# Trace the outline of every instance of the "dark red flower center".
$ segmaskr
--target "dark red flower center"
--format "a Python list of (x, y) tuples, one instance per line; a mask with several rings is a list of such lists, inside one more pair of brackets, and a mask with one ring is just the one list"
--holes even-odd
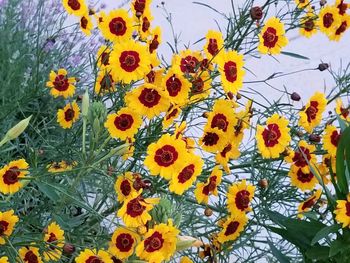
[(350, 202), (346, 202), (346, 215), (350, 217)]
[(131, 128), (134, 122), (133, 116), (129, 114), (121, 114), (115, 118), (114, 123), (115, 126), (118, 130), (125, 131)]
[(309, 149), (305, 148), (306, 147), (301, 146), (299, 151), (296, 151), (292, 160), (293, 160), (294, 164), (299, 167), (303, 167), (309, 165), (304, 157), (305, 155), (308, 161), (311, 160), (311, 155)]
[(153, 53), (153, 51), (157, 49), (160, 43), (159, 44), (158, 38), (159, 36), (157, 35), (156, 34), (149, 45), (149, 52), (152, 53)]
[(7, 170), (3, 176), (3, 180), (5, 184), (9, 185), (17, 183), (19, 179), (18, 178), (20, 174), (20, 171), (19, 171), (17, 166), (14, 166)]
[(130, 234), (126, 233), (123, 233), (117, 236), (115, 244), (118, 249), (122, 252), (127, 252), (131, 250), (133, 246), (134, 242), (134, 240), (132, 236)]
[(231, 222), (228, 224), (225, 232), (224, 235), (227, 236), (234, 234), (237, 230), (240, 224), (238, 221), (235, 221)]
[(209, 182), (203, 187), (202, 193), (206, 195), (209, 195), (209, 193), (215, 190), (217, 186), (216, 184), (217, 176), (212, 176), (209, 178)]
[(53, 83), (55, 89), (59, 91), (66, 91), (69, 87), (68, 77), (67, 79), (66, 76), (62, 75), (57, 75)]
[(221, 153), (220, 151), (220, 155), (224, 158), (225, 158), (227, 153), (231, 151), (232, 147), (232, 146), (233, 145), (229, 144), (226, 146), (225, 147)]
[(90, 256), (86, 261), (86, 263), (103, 263), (103, 262), (99, 257), (95, 256)]
[(116, 17), (111, 20), (109, 24), (109, 28), (111, 33), (117, 36), (123, 36), (125, 33), (127, 29), (126, 22), (123, 18), (119, 17)]
[(123, 51), (120, 56), (119, 61), (122, 69), (128, 72), (132, 72), (136, 70), (139, 66), (140, 58), (138, 52), (134, 51)]
[(225, 75), (226, 79), (230, 82), (235, 82), (237, 79), (237, 67), (236, 63), (232, 61), (229, 61), (225, 63), (224, 68)]
[(306, 21), (305, 20), (304, 27), (305, 31), (311, 32), (309, 31), (311, 31), (315, 28), (315, 24), (314, 19), (311, 18), (309, 19)]
[(109, 65), (109, 58), (110, 54), (107, 52), (103, 52), (101, 55), (101, 63), (106, 66)]
[(121, 182), (120, 189), (121, 191), (124, 196), (128, 196), (130, 193), (132, 189), (131, 185), (129, 181), (130, 180), (125, 179)]
[(306, 109), (305, 114), (306, 112), (308, 122), (310, 122), (316, 118), (318, 110), (318, 102), (316, 101), (311, 101), (310, 104), (310, 106)]
[(308, 208), (311, 208), (316, 202), (316, 196), (313, 196), (312, 198), (304, 202), (301, 208), (302, 210), (303, 211)]
[(79, 10), (81, 6), (79, 1), (77, 0), (68, 0), (68, 5), (71, 9), (75, 11)]
[(149, 83), (154, 83), (155, 81), (156, 74), (155, 73), (152, 69), (146, 76)]
[(199, 64), (199, 62), (197, 58), (189, 55), (184, 58), (181, 59), (180, 68), (183, 73), (194, 73), (196, 69)]
[(145, 210), (147, 208), (140, 203), (140, 201), (143, 199), (140, 197), (138, 197), (134, 199), (130, 200), (127, 205), (127, 209), (126, 213), (132, 217), (136, 217), (142, 215), (142, 214)]
[(179, 78), (178, 78), (174, 75), (167, 79), (166, 84), (166, 88), (170, 96), (173, 97), (177, 96), (178, 94), (181, 90), (182, 84)]
[(213, 56), (215, 56), (218, 52), (219, 51), (218, 48), (217, 40), (215, 39), (209, 39), (209, 42), (207, 48), (208, 52)]
[(250, 194), (249, 191), (245, 190), (241, 190), (236, 194), (235, 201), (236, 207), (242, 211), (243, 211), (249, 207), (250, 197), (249, 199)]
[(80, 24), (83, 29), (87, 29), (88, 21), (88, 19), (84, 16), (83, 16), (80, 21)]
[(156, 231), (151, 236), (144, 240), (144, 245), (145, 251), (149, 252), (147, 253), (152, 253), (152, 252), (160, 250), (163, 246), (164, 240), (162, 234)]
[(47, 243), (55, 243), (50, 245), (50, 247), (49, 245), (50, 249), (54, 250), (56, 248), (54, 244), (55, 244), (58, 239), (57, 238), (55, 234), (54, 233), (50, 233), (49, 238), (47, 241)]
[(159, 102), (161, 98), (161, 95), (155, 89), (143, 88), (143, 89), (139, 97), (138, 98), (141, 103), (145, 106), (149, 108), (151, 108), (157, 105), (158, 105)]
[(147, 31), (150, 27), (151, 23), (150, 25), (150, 22), (147, 17), (143, 17), (142, 26), (142, 30), (143, 32), (147, 32)]
[(331, 27), (334, 21), (333, 14), (329, 13), (326, 13), (323, 17), (323, 23), (324, 27), (329, 28)]
[(172, 110), (171, 111), (171, 112), (167, 114), (165, 118), (167, 119), (165, 120), (168, 120), (174, 117), (175, 117), (178, 112), (178, 109), (176, 108)]
[(272, 147), (278, 144), (278, 140), (281, 136), (281, 133), (278, 125), (276, 124), (269, 124), (264, 130), (262, 134), (265, 144), (266, 147)]
[(340, 111), (342, 116), (345, 118), (347, 118), (349, 116), (350, 112), (350, 110), (346, 108), (340, 107)]
[(182, 169), (183, 170), (179, 173), (178, 178), (178, 182), (183, 184), (184, 183), (188, 181), (193, 175), (195, 171), (195, 166), (192, 164), (191, 164)]
[(0, 221), (0, 236), (3, 236), (5, 232), (8, 228), (9, 224), (7, 221), (2, 221), (4, 220)]
[(300, 168), (297, 173), (297, 179), (303, 183), (307, 183), (311, 181), (312, 180), (314, 176), (311, 172), (307, 173), (302, 172), (302, 171)]
[(207, 146), (212, 146), (217, 144), (219, 140), (219, 135), (217, 133), (211, 132), (207, 132), (204, 137), (203, 140), (204, 144)]
[(347, 22), (345, 21), (343, 21), (338, 29), (337, 29), (335, 34), (338, 35), (340, 35), (346, 31), (347, 27)]
[(74, 110), (69, 108), (70, 109), (68, 109), (64, 112), (65, 118), (65, 120), (68, 122), (72, 121), (74, 118), (75, 114)]
[(268, 48), (274, 48), (277, 42), (279, 37), (276, 35), (277, 33), (276, 29), (272, 27), (268, 27), (264, 33), (262, 37), (263, 37), (264, 42), (262, 43)]
[(331, 135), (331, 142), (336, 148), (338, 145), (339, 141), (341, 137), (341, 134), (337, 132), (339, 131), (333, 131), (333, 133)]
[(142, 14), (144, 12), (146, 4), (146, 0), (136, 0), (133, 5), (134, 5), (134, 8), (136, 12), (140, 12)]
[(337, 7), (339, 9), (339, 13), (340, 15), (344, 15), (346, 12), (348, 5), (349, 4), (344, 3), (344, 1), (342, 0)]
[(24, 259), (25, 262), (30, 263), (38, 263), (39, 261), (38, 262), (38, 257), (31, 251), (27, 251), (29, 252), (26, 252)]
[(192, 88), (191, 90), (192, 94), (199, 94), (203, 92), (204, 84), (204, 80), (203, 82), (202, 78), (199, 77), (195, 79), (192, 82)]
[(154, 159), (156, 163), (160, 166), (165, 167), (167, 167), (175, 163), (175, 162), (178, 158), (178, 153), (175, 148), (171, 145), (165, 145), (156, 151)]
[(226, 132), (228, 127), (229, 123), (225, 115), (220, 113), (217, 114), (216, 113), (212, 120), (211, 124), (211, 128), (215, 128), (215, 127)]

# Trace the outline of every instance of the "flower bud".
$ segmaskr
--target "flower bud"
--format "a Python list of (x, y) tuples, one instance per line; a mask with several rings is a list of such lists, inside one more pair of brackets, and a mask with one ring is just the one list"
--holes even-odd
[(321, 63), (321, 65), (320, 63), (317, 69), (321, 71), (327, 70), (329, 68), (329, 64), (325, 63)]
[(189, 236), (178, 236), (176, 247), (176, 251), (184, 250), (189, 248), (192, 247), (199, 247), (203, 245), (203, 243), (199, 240), (193, 237)]
[(207, 207), (204, 212), (205, 216), (210, 217), (213, 213), (212, 209), (211, 209)]
[(137, 229), (137, 233), (141, 235), (144, 235), (147, 231), (147, 230), (146, 226), (142, 225), (140, 226), (138, 226)]
[(65, 243), (63, 247), (63, 249), (64, 253), (70, 255), (74, 253), (75, 251), (75, 247), (74, 245), (69, 243)]
[(262, 18), (263, 14), (262, 8), (258, 6), (254, 6), (256, 7), (252, 7), (250, 11), (251, 18), (254, 20), (260, 20)]
[(228, 92), (227, 94), (228, 98), (232, 100), (234, 97), (234, 96), (232, 92)]
[(264, 178), (260, 180), (259, 181), (258, 183), (259, 187), (260, 187), (264, 189), (266, 189), (268, 186), (268, 180)]
[(18, 123), (8, 131), (3, 139), (0, 143), (0, 146), (6, 143), (11, 140), (15, 139), (16, 138), (21, 134), (22, 134), (29, 124), (32, 115), (27, 118), (23, 120)]
[(241, 94), (239, 93), (236, 94), (236, 99), (238, 100), (242, 98)]
[(82, 115), (83, 117), (87, 117), (88, 116), (89, 104), (89, 97), (88, 90), (86, 90), (83, 96), (82, 101)]
[(312, 142), (319, 143), (321, 141), (321, 137), (320, 136), (315, 134), (311, 134), (309, 137), (309, 141)]
[(294, 91), (291, 95), (291, 99), (294, 101), (300, 101), (301, 98), (299, 94), (295, 92)]
[(209, 114), (208, 112), (204, 112), (202, 115), (203, 118), (208, 118)]

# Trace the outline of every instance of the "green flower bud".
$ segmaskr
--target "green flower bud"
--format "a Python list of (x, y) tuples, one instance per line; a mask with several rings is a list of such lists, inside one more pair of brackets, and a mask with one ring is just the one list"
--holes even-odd
[(82, 115), (83, 117), (87, 117), (88, 116), (89, 106), (89, 96), (87, 88), (83, 96), (82, 101)]
[(29, 124), (32, 115), (27, 118), (23, 120), (18, 123), (8, 131), (3, 139), (0, 143), (0, 147), (1, 146), (9, 141), (14, 139), (18, 137), (21, 133), (22, 134)]
[(193, 237), (187, 236), (178, 236), (177, 241), (176, 247), (176, 251), (179, 251), (187, 249), (193, 247), (200, 247), (203, 243), (199, 240)]

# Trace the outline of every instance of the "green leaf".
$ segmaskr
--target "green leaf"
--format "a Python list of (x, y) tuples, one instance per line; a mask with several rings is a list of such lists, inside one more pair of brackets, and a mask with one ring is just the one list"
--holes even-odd
[(329, 256), (332, 257), (338, 254), (338, 253), (342, 253), (344, 251), (349, 249), (350, 248), (350, 244), (346, 242), (343, 241), (345, 240), (341, 240), (337, 239), (332, 242), (330, 247)]
[(326, 246), (321, 246), (317, 245), (319, 246), (312, 247), (305, 252), (305, 253), (308, 258), (316, 260), (327, 259), (329, 258), (329, 254), (330, 248)]
[[(336, 165), (337, 183), (341, 192), (344, 196), (338, 196), (339, 199), (343, 199), (346, 195), (348, 192), (348, 183), (345, 171), (345, 151), (347, 150), (350, 155), (350, 145), (348, 145), (350, 140), (350, 127), (349, 127), (344, 130), (344, 131), (341, 136), (340, 140), (338, 144), (336, 156)], [(349, 166), (350, 160), (346, 162), (348, 163), (348, 167)]]
[(38, 187), (40, 191), (50, 199), (55, 202), (58, 202), (56, 201), (61, 199), (60, 198), (58, 194), (56, 192), (54, 188), (49, 185), (45, 184), (41, 182), (36, 181), (35, 183)]
[(330, 225), (332, 226), (328, 226), (322, 229), (318, 232), (317, 232), (315, 236), (312, 240), (311, 245), (313, 245), (315, 244), (322, 239), (328, 237), (329, 234), (331, 233), (335, 233), (339, 230), (340, 226), (341, 225)]
[(270, 247), (272, 253), (280, 263), (288, 263), (290, 262), (289, 258), (282, 254), (274, 245), (270, 240), (267, 240), (268, 243)]
[(300, 59), (309, 60), (309, 58), (301, 55), (299, 54), (294, 53), (290, 52), (282, 51), (281, 54), (282, 54), (296, 58)]

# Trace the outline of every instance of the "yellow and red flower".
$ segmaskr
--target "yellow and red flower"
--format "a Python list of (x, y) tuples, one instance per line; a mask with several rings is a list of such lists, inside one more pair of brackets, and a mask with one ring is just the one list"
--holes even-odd
[(118, 177), (115, 183), (114, 188), (117, 195), (117, 201), (121, 203), (130, 196), (133, 191), (136, 191), (133, 186), (133, 181), (134, 183), (133, 177), (133, 173), (131, 172), (127, 172), (121, 176), (118, 176)]
[(336, 100), (336, 106), (335, 110), (337, 114), (338, 114), (340, 118), (348, 122), (350, 122), (350, 105), (346, 107), (343, 104), (342, 100), (340, 98)]
[(93, 24), (91, 19), (89, 15), (87, 14), (86, 14), (82, 16), (80, 20), (80, 27), (82, 31), (85, 35), (90, 36), (91, 34), (91, 32), (93, 28)]
[(151, 54), (156, 50), (157, 50), (162, 41), (161, 35), (162, 36), (161, 28), (158, 26), (151, 31), (151, 36), (150, 40), (148, 40), (149, 53), (151, 53)]
[(1, 169), (0, 170), (0, 193), (7, 194), (13, 194), (19, 191), (25, 185), (20, 181), (29, 173), (27, 170), (29, 167), (28, 163), (23, 159), (19, 159), (19, 160), (12, 161), (7, 165), (6, 165)]
[(280, 116), (276, 113), (271, 116), (271, 117), (267, 119), (266, 126), (257, 125), (257, 131), (256, 135), (257, 143), (258, 148), (263, 158), (275, 158), (279, 157), (281, 153), (285, 151), (286, 148), (289, 144), (291, 140), (289, 133), (290, 129), (288, 127), (288, 121), (284, 117)]
[(122, 228), (120, 227), (115, 230), (112, 236), (108, 251), (115, 256), (122, 260), (126, 259), (132, 255), (137, 244), (138, 243), (140, 242), (140, 238), (138, 234), (126, 228)]
[(189, 50), (188, 49), (180, 52), (180, 54), (175, 54), (173, 57), (172, 66), (173, 64), (173, 70), (179, 73), (180, 74), (192, 74), (197, 72), (201, 65), (202, 57), (200, 53), (201, 52)]
[(217, 153), (215, 157), (216, 161), (224, 168), (225, 172), (229, 174), (230, 173), (230, 169), (228, 165), (228, 163), (231, 159), (235, 159), (239, 157), (240, 155), (239, 146), (240, 145), (235, 143), (231, 142), (233, 143), (228, 143), (221, 152)]
[(229, 188), (227, 195), (227, 208), (228, 210), (232, 215), (237, 214), (244, 213), (250, 211), (251, 211), (250, 203), (252, 200), (254, 196), (255, 187), (253, 185), (247, 184), (246, 180), (242, 180), (241, 182), (233, 183)]
[(102, 45), (99, 49), (96, 56), (97, 66), (101, 69), (103, 69), (109, 66), (110, 64), (110, 54), (112, 50), (112, 49), (104, 45)]
[(336, 221), (341, 224), (343, 228), (350, 227), (350, 194), (347, 195), (347, 200), (337, 200), (337, 206), (335, 210), (334, 209), (334, 213), (336, 216)]
[(212, 30), (209, 30), (206, 36), (206, 43), (204, 47), (204, 52), (205, 52), (208, 59), (211, 60), (215, 60), (221, 49), (222, 50), (224, 47), (224, 42), (223, 37), (221, 32)]
[(269, 54), (273, 55), (281, 53), (281, 49), (284, 47), (288, 44), (288, 40), (285, 34), (284, 24), (277, 18), (275, 17), (271, 17), (265, 24), (259, 36), (259, 43), (258, 50), (263, 54)]
[(10, 211), (1, 212), (0, 210), (0, 245), (4, 245), (5, 243), (5, 236), (6, 238), (8, 237), (12, 234), (15, 225), (19, 220), (18, 216), (14, 215), (14, 210), (8, 210)]
[(223, 173), (220, 169), (219, 166), (215, 166), (206, 182), (204, 184), (203, 182), (197, 183), (196, 188), (194, 192), (197, 202), (200, 203), (208, 204), (209, 196), (209, 195), (213, 194), (211, 195), (217, 196), (218, 194), (217, 186), (221, 183), (221, 181)]
[(146, 74), (144, 79), (146, 83), (149, 83), (154, 85), (158, 87), (160, 87), (162, 86), (163, 78), (164, 68), (159, 68), (161, 69), (153, 69), (149, 72)]
[(238, 214), (233, 214), (224, 221), (222, 228), (223, 228), (219, 233), (217, 239), (220, 243), (223, 243), (229, 241), (233, 241), (237, 239), (242, 231), (244, 230), (244, 228), (248, 221), (248, 219), (245, 213), (236, 213)]
[(327, 5), (320, 10), (318, 22), (317, 24), (321, 32), (325, 33), (328, 36), (332, 35), (339, 27), (341, 24), (341, 17), (339, 14), (339, 9), (334, 6)]
[[(137, 23), (139, 24), (138, 28), (138, 32), (141, 40), (146, 41), (147, 39), (151, 34), (151, 22), (153, 19), (153, 17), (149, 8), (148, 8), (146, 9), (145, 9), (142, 15), (142, 16), (137, 19)], [(152, 53), (151, 51), (150, 53)]]
[(84, 0), (62, 0), (62, 3), (64, 7), (68, 14), (72, 14), (76, 16), (81, 16), (87, 13), (88, 13), (88, 8), (86, 5)]
[(145, 11), (146, 10), (150, 8), (150, 3), (151, 5), (152, 0), (134, 0), (131, 5), (134, 16), (138, 18), (142, 16)]
[(338, 11), (340, 15), (342, 15), (346, 14), (347, 9), (350, 7), (350, 4), (349, 3), (345, 3), (345, 0), (336, 0), (335, 5), (337, 7), (339, 11)]
[(40, 248), (28, 246), (30, 247), (23, 247), (19, 249), (18, 253), (20, 257), (21, 261), (22, 261), (25, 263), (41, 263), (43, 262), (41, 257), (39, 253), (39, 249)]
[(45, 233), (44, 240), (47, 244), (46, 250), (43, 254), (46, 261), (57, 261), (61, 258), (62, 254), (62, 250), (65, 241), (64, 232), (56, 222), (53, 222), (49, 224), (47, 228), (47, 232)]
[(181, 106), (187, 103), (190, 89), (191, 87), (191, 83), (185, 78), (180, 74), (177, 73), (172, 69), (171, 68), (163, 78), (163, 82), (162, 85), (165, 89), (168, 95), (168, 97), (171, 103), (176, 104)]
[(308, 133), (311, 133), (314, 128), (318, 125), (319, 125), (322, 119), (322, 115), (326, 108), (327, 104), (327, 100), (325, 97), (324, 93), (318, 92), (316, 92), (310, 99), (306, 105), (305, 104), (305, 109), (300, 112), (299, 114), (300, 118), (298, 124), (299, 125), (305, 129)]
[(228, 142), (228, 138), (226, 133), (218, 128), (216, 126), (215, 128), (205, 129), (203, 134), (201, 138), (199, 139), (199, 143), (202, 149), (208, 152), (210, 152), (215, 153), (220, 152), (224, 149)]
[(191, 80), (192, 88), (191, 86), (190, 97), (191, 102), (194, 102), (205, 99), (210, 96), (211, 85), (212, 79), (207, 71), (203, 70), (205, 71), (201, 71), (194, 75), (192, 79)]
[(104, 17), (102, 22), (98, 25), (101, 30), (102, 34), (104, 38), (113, 42), (118, 42), (118, 45), (123, 42), (126, 42), (131, 39), (133, 28), (133, 22), (127, 11), (122, 9), (112, 10), (109, 14)]
[(113, 261), (109, 253), (103, 250), (97, 250), (99, 251), (94, 250), (86, 249), (84, 251), (80, 252), (80, 254), (76, 257), (75, 262), (78, 263), (90, 263), (94, 262), (103, 263), (113, 263)]
[(57, 74), (53, 71), (52, 70), (49, 76), (51, 80), (46, 83), (46, 87), (50, 88), (50, 92), (53, 97), (63, 96), (65, 98), (71, 97), (74, 95), (75, 91), (75, 86), (73, 85), (76, 81), (77, 80), (73, 77), (69, 77), (68, 79), (67, 74), (68, 74), (66, 70), (62, 68), (58, 70)]
[(317, 191), (304, 201), (299, 204), (298, 209), (298, 216), (299, 218), (303, 218), (303, 213), (310, 211), (312, 208), (317, 202), (320, 198), (322, 193), (322, 189), (318, 189)]
[(180, 107), (179, 106), (175, 106), (171, 105), (165, 115), (162, 124), (163, 124), (163, 128), (167, 128), (173, 124), (175, 119), (178, 118), (181, 113), (182, 112)]
[(341, 135), (341, 133), (335, 126), (331, 125), (327, 125), (327, 126), (325, 129), (325, 133), (323, 137), (323, 147), (330, 155), (334, 157), (336, 156), (337, 148)]
[(314, 189), (318, 182), (317, 178), (316, 177), (311, 170), (304, 172), (303, 169), (295, 165), (292, 165), (288, 174), (290, 176), (291, 180), (291, 184), (296, 187), (303, 191), (310, 190), (310, 191)]
[(289, 155), (285, 157), (286, 162), (291, 163), (292, 163), (292, 166), (295, 166), (301, 169), (304, 173), (308, 173), (310, 171), (309, 164), (311, 165), (315, 165), (317, 161), (315, 154), (312, 153), (315, 152), (316, 148), (314, 145), (308, 145), (306, 141), (302, 140), (301, 140), (298, 145), (298, 149), (295, 151), (289, 151)]
[(69, 103), (62, 109), (59, 109), (57, 113), (57, 121), (62, 128), (67, 129), (72, 127), (73, 123), (74, 123), (79, 119), (80, 111), (78, 104), (74, 101), (75, 102)]
[(98, 74), (96, 81), (94, 91), (95, 89), (95, 93), (103, 95), (107, 93), (115, 92), (116, 90), (115, 85), (112, 74), (111, 74), (106, 71), (100, 71)]
[(301, 18), (300, 23), (300, 31), (299, 29), (300, 34), (308, 38), (309, 38), (315, 34), (317, 33), (317, 25), (316, 27), (317, 21), (317, 15), (312, 12), (308, 12), (305, 16)]
[(52, 173), (56, 173), (60, 172), (69, 171), (73, 169), (77, 164), (77, 162), (73, 161), (74, 162), (69, 162), (62, 160), (64, 161), (57, 162), (53, 162), (47, 165), (48, 172)]
[(344, 34), (350, 27), (350, 15), (346, 14), (344, 14), (344, 15), (340, 17), (341, 23), (340, 21), (340, 25), (335, 29), (337, 30), (332, 31), (329, 36), (330, 40), (339, 41)]

